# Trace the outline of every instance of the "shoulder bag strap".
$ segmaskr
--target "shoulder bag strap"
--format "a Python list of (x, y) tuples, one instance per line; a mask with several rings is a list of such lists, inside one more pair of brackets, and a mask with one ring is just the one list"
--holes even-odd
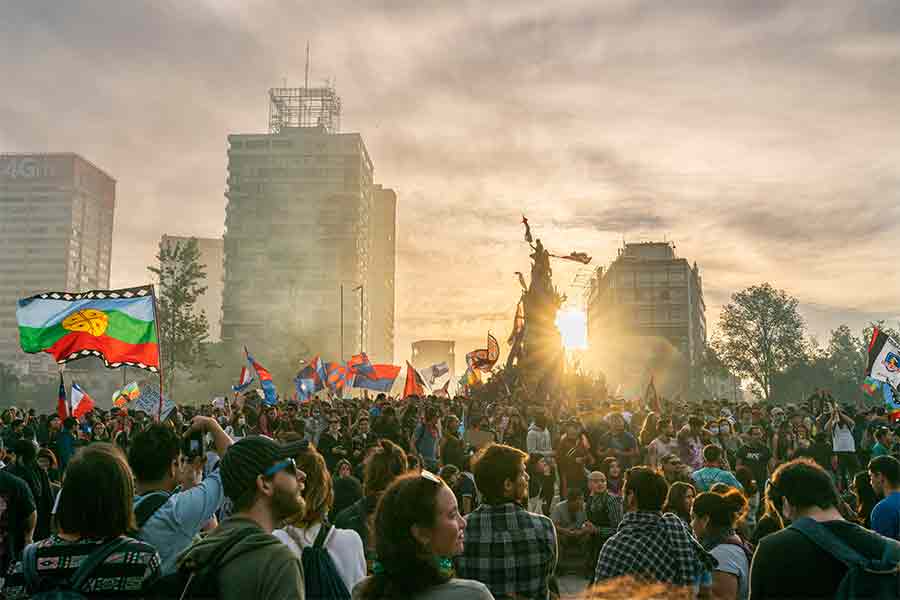
[(129, 543), (131, 539), (121, 536), (104, 544), (93, 551), (85, 560), (75, 573), (71, 574), (67, 588), (78, 591), (85, 584), (92, 574), (99, 566), (103, 564), (108, 557)]
[(863, 556), (844, 542), (830, 531), (823, 525), (810, 518), (806, 517), (796, 521), (789, 527), (799, 532), (821, 549), (849, 567), (865, 567), (869, 561)]
[(323, 548), (327, 539), (327, 536), (333, 527), (327, 520), (322, 522), (319, 532), (314, 542), (314, 548), (319, 549)]
[(26, 588), (29, 593), (36, 593), (39, 589), (41, 579), (37, 571), (37, 545), (33, 542), (25, 548), (22, 559), (23, 573), (26, 585)]

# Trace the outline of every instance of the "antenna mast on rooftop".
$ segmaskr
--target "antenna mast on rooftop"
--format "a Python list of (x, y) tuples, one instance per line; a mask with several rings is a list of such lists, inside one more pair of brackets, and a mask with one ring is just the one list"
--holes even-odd
[(280, 88), (270, 88), (269, 93), (269, 132), (278, 133), (287, 128), (318, 128), (332, 134), (340, 132), (340, 120), (342, 104), (333, 84), (326, 81), (322, 87), (309, 88), (309, 43), (307, 49), (304, 84), (303, 88), (289, 88), (286, 84)]

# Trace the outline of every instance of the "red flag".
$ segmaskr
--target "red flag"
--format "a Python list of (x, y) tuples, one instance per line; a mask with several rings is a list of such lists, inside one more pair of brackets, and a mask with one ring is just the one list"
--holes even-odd
[(72, 416), (76, 418), (80, 418), (85, 414), (94, 409), (95, 405), (94, 401), (77, 383), (73, 382), (71, 389), (71, 400)]
[(59, 418), (63, 420), (69, 416), (67, 397), (65, 386), (62, 373), (60, 371), (60, 383), (58, 396), (57, 411)]
[(424, 396), (424, 382), (422, 378), (413, 366), (407, 361), (407, 372), (403, 395), (404, 398), (414, 395), (419, 396)]

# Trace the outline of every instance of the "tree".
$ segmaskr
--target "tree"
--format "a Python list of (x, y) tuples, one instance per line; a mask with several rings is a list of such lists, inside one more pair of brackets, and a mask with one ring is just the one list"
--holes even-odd
[(732, 295), (731, 302), (724, 307), (719, 322), (719, 333), (714, 339), (712, 345), (721, 362), (730, 370), (739, 376), (752, 380), (762, 398), (767, 401), (772, 397), (774, 377), (807, 356), (807, 349), (804, 339), (805, 325), (798, 311), (798, 301), (782, 290), (775, 290), (768, 282), (742, 290)]
[(206, 278), (205, 265), (199, 263), (200, 252), (196, 238), (169, 244), (161, 243), (157, 258), (157, 265), (148, 266), (148, 270), (159, 278), (158, 311), (157, 317), (160, 335), (160, 352), (166, 395), (174, 398), (174, 383), (179, 372), (190, 373), (192, 378), (201, 375), (203, 370), (211, 366), (207, 353), (209, 327), (205, 311), (197, 311), (196, 302), (207, 288), (204, 284)]

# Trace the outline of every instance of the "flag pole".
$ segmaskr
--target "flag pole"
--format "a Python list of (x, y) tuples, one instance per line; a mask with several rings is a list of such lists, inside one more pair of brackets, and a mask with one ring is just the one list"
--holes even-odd
[(150, 286), (151, 292), (151, 297), (153, 302), (155, 327), (157, 336), (158, 362), (159, 390), (159, 402), (157, 418), (157, 422), (161, 421), (163, 402), (163, 363), (161, 355), (162, 341), (159, 326), (159, 315), (157, 298), (155, 292), (155, 287), (152, 283)]

